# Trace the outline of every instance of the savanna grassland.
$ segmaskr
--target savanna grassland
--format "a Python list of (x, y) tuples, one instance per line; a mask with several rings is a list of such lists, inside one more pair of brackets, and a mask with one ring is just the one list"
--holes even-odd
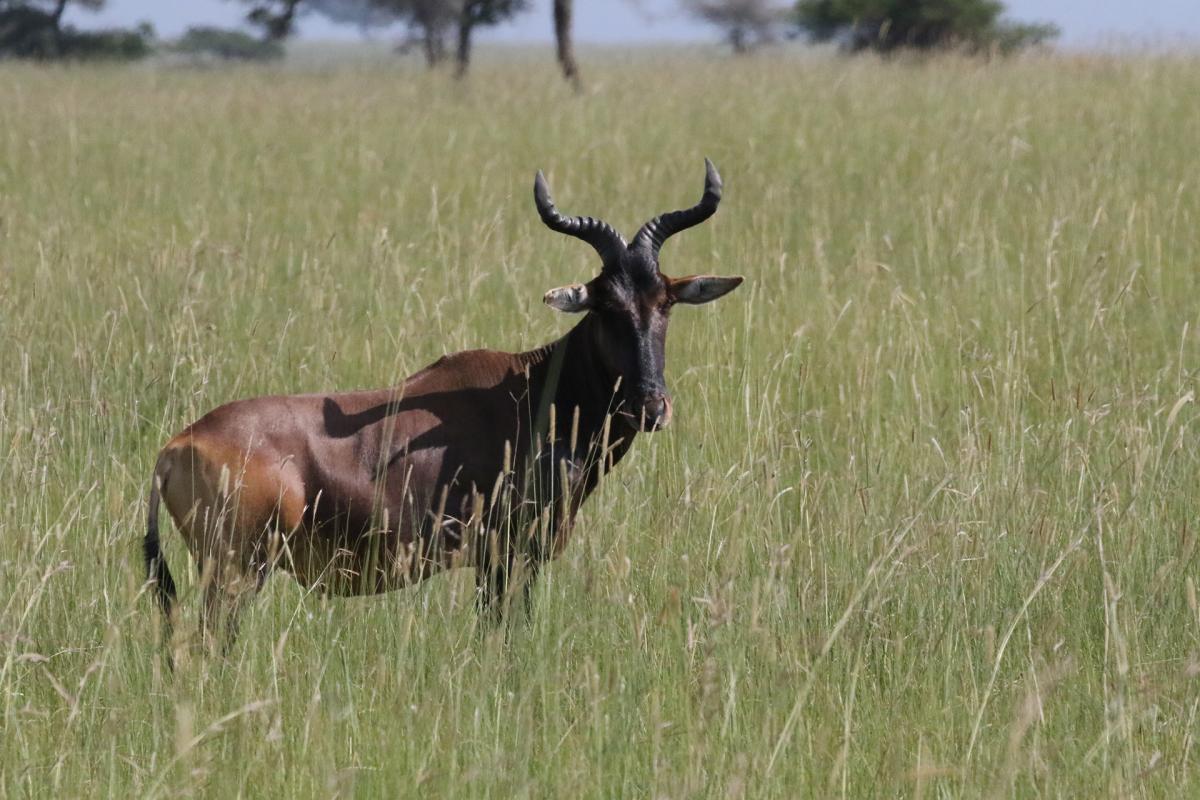
[[(995, 62), (591, 55), (583, 97), (565, 88), (546, 55), (544, 62), (482, 61), (466, 83), (389, 64), (227, 70), (0, 67), (0, 794), (5, 796), (716, 797), (1195, 796), (1200, 790), (1200, 653), (1197, 384), (1200, 367), (1200, 63), (1184, 57), (1048, 57)], [(705, 154), (722, 169), (726, 197), (716, 218), (664, 247), (664, 270), (746, 275), (746, 285), (717, 304), (674, 312), (666, 365), (677, 417), (668, 431), (644, 437), (584, 509), (575, 539), (538, 584), (530, 620), (481, 632), (467, 570), (377, 599), (324, 599), (277, 575), (265, 588), (227, 659), (190, 657), (169, 673), (139, 554), (150, 471), (161, 443), (204, 411), (238, 396), (390, 385), (444, 353), (468, 347), (524, 350), (558, 337), (573, 322), (541, 305), (545, 289), (590, 277), (596, 258), (584, 244), (544, 229), (532, 208), (532, 174), (545, 168), (564, 212), (604, 216), (629, 234), (649, 216), (699, 199)], [(196, 629), (196, 575), (169, 524), (164, 547), (181, 586), (184, 633)]]

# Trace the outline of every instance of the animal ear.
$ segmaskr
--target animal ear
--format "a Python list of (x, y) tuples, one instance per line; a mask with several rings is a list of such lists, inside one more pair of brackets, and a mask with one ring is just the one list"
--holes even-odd
[(545, 294), (543, 299), (546, 304), (560, 311), (574, 313), (590, 309), (592, 305), (587, 286), (579, 284), (570, 285), (553, 289)]
[(726, 277), (700, 275), (671, 280), (671, 294), (676, 302), (690, 304), (703, 304), (719, 298), (735, 289), (743, 282), (744, 278), (740, 276)]

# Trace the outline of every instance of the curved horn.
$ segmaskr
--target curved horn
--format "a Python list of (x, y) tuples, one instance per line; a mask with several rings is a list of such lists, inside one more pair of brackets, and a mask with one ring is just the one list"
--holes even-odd
[(723, 185), (717, 170), (710, 160), (705, 158), (706, 174), (704, 193), (699, 203), (691, 208), (667, 213), (657, 216), (643, 226), (634, 238), (632, 248), (648, 248), (656, 260), (662, 245), (667, 238), (681, 231), (699, 224), (713, 215), (716, 211), (721, 198)]
[(536, 206), (543, 222), (552, 230), (579, 238), (592, 246), (600, 256), (605, 267), (616, 266), (626, 248), (626, 243), (623, 237), (607, 223), (590, 217), (568, 217), (561, 214), (556, 210), (543, 173), (539, 170), (536, 175), (534, 190)]

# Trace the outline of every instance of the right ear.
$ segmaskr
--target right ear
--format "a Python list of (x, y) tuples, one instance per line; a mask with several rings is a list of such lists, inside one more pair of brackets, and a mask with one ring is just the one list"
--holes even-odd
[(580, 284), (571, 285), (552, 289), (545, 294), (543, 299), (546, 304), (560, 311), (571, 313), (581, 312), (591, 308), (591, 302), (587, 286)]

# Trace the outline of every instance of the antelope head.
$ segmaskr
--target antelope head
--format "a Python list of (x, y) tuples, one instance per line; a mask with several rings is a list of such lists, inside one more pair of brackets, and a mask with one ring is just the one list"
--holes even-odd
[(672, 403), (664, 376), (666, 335), (671, 309), (677, 304), (703, 304), (724, 296), (742, 283), (743, 278), (705, 275), (671, 278), (660, 269), (660, 251), (667, 238), (702, 222), (714, 214), (722, 196), (722, 181), (715, 167), (707, 158), (705, 185), (701, 202), (690, 208), (658, 215), (641, 227), (630, 244), (608, 223), (589, 217), (568, 217), (557, 212), (543, 174), (539, 170), (535, 180), (535, 201), (542, 220), (552, 230), (579, 238), (592, 246), (601, 258), (600, 273), (586, 283), (555, 288), (546, 293), (543, 301), (560, 312), (588, 314), (588, 330), (599, 366), (616, 387), (614, 414), (635, 429), (648, 432), (664, 428), (672, 418)]

